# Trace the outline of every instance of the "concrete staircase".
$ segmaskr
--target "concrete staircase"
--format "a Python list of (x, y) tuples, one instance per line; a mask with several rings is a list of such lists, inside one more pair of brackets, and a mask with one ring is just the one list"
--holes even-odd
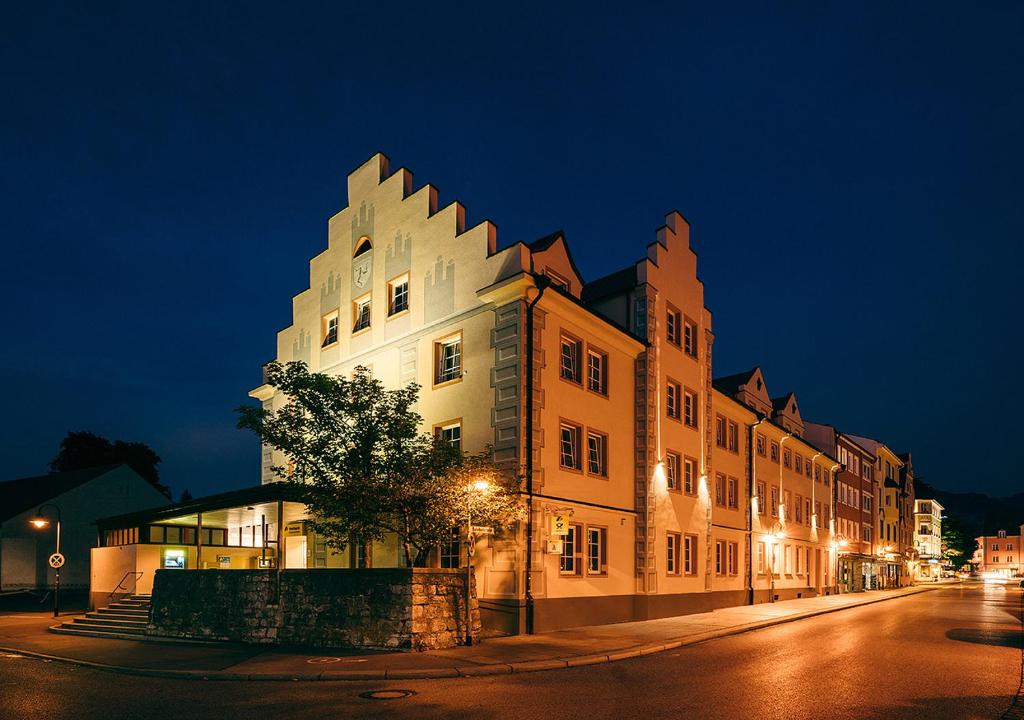
[(85, 636), (130, 639), (144, 635), (149, 619), (151, 595), (135, 594), (112, 603), (108, 606), (64, 622), (50, 628), (51, 632)]

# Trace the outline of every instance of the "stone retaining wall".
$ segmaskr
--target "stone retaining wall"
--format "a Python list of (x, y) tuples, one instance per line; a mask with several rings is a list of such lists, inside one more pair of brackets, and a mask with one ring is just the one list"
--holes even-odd
[[(445, 648), (464, 643), (465, 636), (465, 569), (385, 569), (245, 570), (159, 570), (154, 581), (151, 617), (147, 635), (235, 641), (258, 644), (296, 644), (329, 647), (395, 648), (418, 650)], [(474, 581), (471, 611), (474, 642), (479, 636), (480, 623)]]

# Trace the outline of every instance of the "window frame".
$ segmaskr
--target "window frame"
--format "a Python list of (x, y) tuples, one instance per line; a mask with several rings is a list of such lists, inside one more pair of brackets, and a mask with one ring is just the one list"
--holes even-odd
[[(399, 317), (410, 312), (411, 302), (411, 277), (409, 271), (396, 276), (387, 282), (387, 293), (388, 307), (387, 318), (390, 319)], [(399, 310), (395, 310), (395, 289), (404, 284), (405, 288), (405, 306)]]
[[(586, 389), (590, 392), (594, 393), (601, 397), (607, 398), (609, 395), (609, 354), (597, 346), (587, 343), (585, 351), (586, 356), (584, 369)], [(592, 385), (591, 368), (591, 358), (596, 356), (600, 361), (600, 378), (599, 387), (595, 389)]]
[[(465, 374), (464, 353), (464, 343), (463, 330), (447, 334), (433, 341), (434, 353), (434, 364), (432, 378), (432, 388), (445, 387), (462, 381)], [(458, 374), (454, 377), (443, 379), (442, 373), (444, 357), (444, 348), (453, 344), (458, 344), (458, 355), (459, 359)]]
[[(559, 342), (559, 378), (562, 380), (579, 387), (584, 387), (584, 362), (585, 346), (583, 340), (563, 329), (560, 331)], [(566, 376), (565, 353), (566, 345), (575, 348), (575, 377)]]
[(433, 425), (434, 436), (440, 440), (452, 446), (451, 441), (443, 437), (445, 431), (457, 427), (459, 431), (458, 445), (457, 450), (462, 453), (463, 429), (462, 417), (458, 417), (438, 423)]
[[(329, 349), (338, 344), (340, 332), (340, 314), (338, 308), (321, 316), (321, 336), (320, 349), (323, 350)], [(330, 334), (330, 324), (332, 320), (334, 323), (334, 333), (332, 342), (327, 341)]]
[[(564, 418), (559, 418), (559, 442), (558, 446), (559, 460), (559, 469), (565, 471), (583, 474), (583, 469), (582, 444), (584, 436), (584, 429), (582, 425)], [(565, 458), (563, 443), (565, 442), (564, 433), (567, 429), (575, 433), (575, 446), (573, 450), (573, 459), (576, 465), (567, 465), (563, 462)]]
[[(609, 478), (608, 463), (609, 441), (608, 434), (594, 428), (588, 426), (585, 433), (587, 448), (586, 473), (591, 476), (598, 477), (605, 479)], [(599, 472), (591, 470), (591, 438), (597, 439), (599, 444), (600, 462)]]
[[(371, 329), (372, 323), (372, 292), (367, 292), (352, 300), (352, 312), (351, 333), (352, 337), (365, 333)], [(366, 324), (361, 326), (363, 315), (361, 311), (362, 307), (366, 307)]]

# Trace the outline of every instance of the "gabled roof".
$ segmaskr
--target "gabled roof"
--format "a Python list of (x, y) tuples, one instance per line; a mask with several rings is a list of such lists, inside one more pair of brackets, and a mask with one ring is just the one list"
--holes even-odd
[(0, 482), (0, 523), (27, 511), (39, 506), (54, 498), (121, 467), (121, 464), (111, 464), (92, 468), (34, 476)]
[(547, 249), (560, 237), (564, 234), (562, 230), (556, 230), (554, 232), (526, 244), (531, 251), (541, 252)]
[(773, 411), (778, 412), (784, 412), (791, 400), (795, 400), (795, 394), (791, 392), (783, 396), (772, 398), (771, 400)]
[(558, 230), (531, 242), (526, 244), (532, 254), (540, 254), (549, 250), (560, 241), (567, 260), (571, 269), (574, 273), (581, 289), (586, 285), (585, 281), (574, 259), (568, 242), (562, 230)]
[(583, 288), (582, 297), (585, 302), (591, 302), (608, 296), (630, 291), (636, 286), (636, 271), (635, 266), (629, 266), (588, 283)]
[(726, 395), (735, 396), (739, 391), (741, 387), (751, 380), (753, 375), (757, 372), (758, 367), (755, 367), (743, 372), (717, 378), (713, 379), (713, 387)]

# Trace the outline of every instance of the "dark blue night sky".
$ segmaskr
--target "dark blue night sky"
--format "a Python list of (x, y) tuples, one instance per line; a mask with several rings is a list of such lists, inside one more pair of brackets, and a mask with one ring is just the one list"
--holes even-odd
[(0, 436), (5, 478), (42, 472), (66, 430), (81, 429), (151, 444), (162, 456), (164, 480), (197, 494), (258, 483), (259, 450), (255, 438), (235, 429), (235, 415), (290, 315), (290, 297), (307, 286), (307, 261), (326, 246), (326, 219), (345, 205), (345, 174), (378, 150), (468, 209), (467, 221), (494, 220), (503, 245), (564, 228), (584, 275), (590, 280), (638, 259), (667, 211), (677, 207), (690, 221), (716, 334), (716, 376), (761, 364), (773, 394), (796, 390), (805, 417), (881, 439), (898, 451), (913, 450), (917, 472), (939, 488), (1003, 494), (1023, 490), (1016, 452), (1021, 446), (1021, 243), (1024, 238), (1024, 7), (1019, 3), (798, 3), (662, 8), (606, 16), (592, 2), (561, 10), (516, 4), (507, 10), (377, 3), (164, 3), (7, 5), (0, 27), (0, 239), (3, 245), (3, 396)]

